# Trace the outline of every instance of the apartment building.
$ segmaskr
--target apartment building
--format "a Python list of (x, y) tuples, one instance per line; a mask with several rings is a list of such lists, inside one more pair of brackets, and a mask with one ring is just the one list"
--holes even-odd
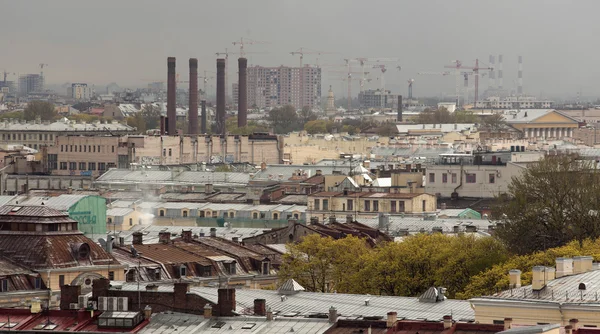
[(68, 95), (72, 98), (78, 100), (90, 100), (92, 95), (92, 89), (85, 83), (73, 83), (69, 89), (68, 90)]
[(307, 216), (325, 218), (332, 215), (339, 216), (353, 215), (367, 217), (374, 216), (380, 213), (406, 213), (408, 214), (434, 212), (437, 206), (437, 200), (435, 196), (427, 193), (393, 193), (371, 192), (354, 192), (344, 191), (340, 192), (334, 191), (332, 192), (324, 191), (308, 195), (308, 209)]
[(248, 79), (247, 83), (248, 95), (247, 93), (249, 107), (268, 108), (286, 105), (293, 105), (297, 110), (305, 106), (312, 108), (320, 106), (321, 88), (321, 68), (308, 65), (302, 67), (266, 67), (258, 66), (248, 67), (247, 72)]
[(493, 96), (486, 99), (477, 101), (475, 108), (479, 109), (545, 109), (552, 108), (554, 102), (549, 100), (540, 100), (534, 97), (524, 96), (514, 96), (506, 97), (502, 98), (497, 96)]
[(0, 121), (0, 137), (3, 143), (12, 144), (21, 144), (35, 149), (39, 149), (43, 146), (52, 146), (56, 144), (56, 138), (59, 136), (91, 136), (114, 135), (121, 135), (134, 134), (134, 128), (116, 121), (108, 122), (102, 122), (98, 121), (93, 123), (79, 122), (72, 121), (65, 119), (52, 122), (36, 120), (32, 121), (20, 121), (15, 119), (9, 120)]

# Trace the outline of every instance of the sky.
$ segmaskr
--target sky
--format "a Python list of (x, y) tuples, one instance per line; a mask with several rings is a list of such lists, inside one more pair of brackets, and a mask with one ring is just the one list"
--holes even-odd
[[(360, 57), (399, 58), (398, 62), (389, 63), (385, 77), (386, 89), (407, 95), (407, 80), (414, 78), (414, 96), (452, 95), (455, 90), (455, 76), (421, 75), (417, 72), (442, 72), (455, 59), (461, 60), (465, 66), (473, 66), (476, 58), (485, 67), (491, 54), (504, 56), (504, 86), (512, 90), (516, 88), (517, 56), (523, 56), (524, 93), (545, 97), (592, 96), (600, 96), (600, 72), (597, 67), (600, 45), (597, 41), (600, 26), (597, 22), (600, 5), (599, 0), (495, 0), (360, 1), (350, 0), (238, 0), (234, 1), (214, 0), (113, 0), (91, 1), (69, 0), (36, 1), (32, 0), (0, 0), (0, 69), (12, 73), (38, 73), (40, 63), (49, 64), (43, 69), (48, 83), (82, 82), (99, 85), (115, 82), (122, 87), (144, 86), (150, 81), (166, 81), (166, 57), (177, 57), (177, 70), (182, 81), (187, 79), (189, 57), (198, 58), (199, 72), (216, 70), (216, 52), (239, 51), (232, 43), (242, 37), (263, 43), (245, 46), (250, 66), (298, 66), (299, 58), (289, 53), (302, 47), (332, 53), (318, 56), (320, 65), (343, 65), (343, 60)], [(346, 95), (347, 85), (338, 79), (344, 67), (323, 67), (323, 95), (330, 84), (338, 97)], [(380, 88), (379, 69), (370, 69), (368, 88)], [(236, 75), (237, 55), (230, 55), (229, 85)], [(305, 55), (304, 63), (316, 63), (315, 55)], [(487, 87), (487, 77), (480, 79), (480, 91)], [(352, 87), (353, 96), (360, 90), (356, 80)], [(208, 84), (214, 87), (216, 79), (211, 79)], [(359, 66), (355, 64), (352, 71), (360, 71)]]

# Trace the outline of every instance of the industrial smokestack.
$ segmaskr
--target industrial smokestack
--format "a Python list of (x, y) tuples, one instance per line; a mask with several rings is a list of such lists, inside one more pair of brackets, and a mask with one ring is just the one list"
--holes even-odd
[(489, 72), (489, 80), (488, 89), (494, 89), (496, 85), (496, 81), (495, 70), (496, 72), (495, 63), (495, 57), (492, 55), (490, 55), (489, 58), (489, 63), (491, 68), (493, 68), (494, 69)]
[(503, 89), (503, 57), (504, 56), (500, 55), (498, 57), (498, 87), (499, 89)]
[(247, 125), (247, 78), (247, 58), (238, 58), (239, 68), (238, 94), (238, 127), (243, 127)]
[(167, 119), (166, 123), (168, 124), (167, 130), (169, 135), (176, 135), (176, 57), (168, 57), (168, 65), (167, 98)]
[(203, 134), (207, 133), (207, 128), (206, 130), (207, 122), (206, 104), (206, 100), (202, 100), (201, 103), (201, 133)]
[(219, 58), (217, 61), (217, 90), (216, 113), (216, 130), (217, 134), (225, 134), (226, 130), (225, 125), (225, 65), (225, 59)]
[(165, 135), (166, 129), (166, 117), (162, 115), (160, 117), (160, 135)]
[(517, 93), (518, 95), (522, 95), (523, 93), (523, 88), (522, 69), (522, 56), (518, 56), (518, 84)]
[[(398, 122), (402, 122), (403, 120), (403, 110), (402, 95), (399, 95), (398, 98), (398, 105), (397, 116), (397, 120)], [(409, 102), (410, 104), (410, 101)]]
[(198, 62), (196, 58), (190, 58), (189, 61), (189, 111), (188, 115), (189, 123), (189, 128), (188, 133), (191, 135), (198, 135), (198, 77), (197, 72)]

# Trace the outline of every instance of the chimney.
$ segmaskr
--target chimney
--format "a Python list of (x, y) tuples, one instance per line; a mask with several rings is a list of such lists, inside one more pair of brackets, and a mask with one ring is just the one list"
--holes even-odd
[(191, 135), (198, 135), (198, 74), (197, 76), (198, 60), (195, 58), (189, 58), (189, 102), (188, 107), (189, 109), (188, 114), (189, 128), (188, 133)]
[(322, 174), (322, 170), (318, 169), (317, 171), (316, 169), (315, 176), (321, 176)]
[(509, 271), (509, 276), (510, 288), (520, 288), (521, 286), (521, 271), (517, 269), (513, 269)]
[(523, 88), (522, 69), (522, 56), (518, 56), (518, 82), (517, 93), (520, 97), (523, 93)]
[(579, 326), (578, 325), (578, 321), (579, 323), (578, 319), (570, 319), (569, 321), (569, 325), (571, 326), (573, 331), (577, 331)]
[(573, 259), (569, 258), (556, 258), (556, 278), (561, 278), (559, 277), (567, 276), (573, 274)]
[(66, 310), (70, 309), (70, 303), (78, 303), (78, 298), (81, 293), (81, 285), (72, 285), (66, 284), (60, 287), (61, 296), (60, 301), (60, 310)]
[(166, 131), (166, 117), (162, 115), (160, 117), (160, 136), (165, 135)]
[(380, 230), (385, 229), (389, 226), (389, 216), (388, 214), (380, 213), (378, 217), (378, 227)]
[(212, 307), (211, 305), (207, 303), (204, 307), (204, 318), (206, 319), (210, 319), (212, 316)]
[(310, 224), (317, 224), (319, 221), (318, 217), (310, 217)]
[(213, 184), (208, 183), (206, 184), (205, 185), (205, 193), (208, 195), (213, 193), (214, 191)]
[(168, 126), (167, 131), (170, 136), (176, 135), (176, 70), (176, 57), (168, 57), (168, 67), (167, 90), (167, 118)]
[(443, 201), (440, 205), (440, 209), (442, 210), (446, 210), (447, 208), (447, 204), (444, 202)]
[(264, 299), (255, 299), (254, 302), (254, 315), (259, 316), (266, 316), (266, 300)]
[(445, 315), (444, 317), (443, 315), (443, 320), (444, 330), (450, 329), (452, 327), (453, 323), (452, 316), (450, 315)]
[(573, 334), (572, 326), (570, 325), (566, 325), (564, 329), (565, 329), (565, 334)]
[(273, 319), (273, 313), (270, 307), (267, 307), (266, 314), (266, 320), (268, 321), (272, 321)]
[(532, 290), (537, 291), (542, 290), (546, 285), (545, 271), (546, 267), (542, 266), (534, 266), (532, 269)]
[(387, 313), (386, 326), (388, 328), (392, 328), (396, 322), (397, 320), (397, 312), (389, 312)]
[(398, 103), (397, 116), (397, 120), (398, 122), (402, 122), (403, 120), (403, 110), (402, 99), (402, 95), (398, 95)]
[(192, 240), (192, 233), (191, 229), (187, 229), (189, 230), (182, 230), (182, 238), (184, 242), (191, 242)]
[(353, 216), (351, 215), (346, 215), (346, 223), (352, 223), (353, 221)]
[(239, 70), (238, 93), (238, 127), (243, 127), (247, 125), (247, 70), (247, 58), (238, 58)]
[(237, 243), (239, 243), (239, 237), (232, 237), (232, 242)]
[(263, 171), (267, 169), (267, 165), (266, 162), (263, 161), (261, 164), (260, 169), (261, 167), (261, 171)]
[(143, 311), (144, 315), (144, 319), (146, 320), (150, 320), (152, 313), (152, 308), (148, 305), (147, 304)]
[(234, 316), (233, 311), (234, 313), (236, 307), (235, 288), (218, 288), (218, 305), (219, 317), (223, 317)]
[(207, 122), (206, 101), (207, 100), (202, 100), (201, 103), (201, 133), (203, 134), (207, 133), (207, 128), (206, 130)]
[(548, 282), (554, 279), (555, 279), (555, 271), (556, 271), (554, 267), (546, 267), (545, 274), (546, 282)]
[(225, 106), (226, 102), (225, 91), (225, 65), (226, 67), (225, 59), (219, 58), (217, 61), (217, 82), (216, 121), (217, 128), (216, 129), (216, 134), (225, 134), (226, 130), (225, 125)]
[(216, 237), (216, 227), (215, 229), (214, 227), (210, 229), (210, 236), (212, 237)]
[(512, 318), (504, 318), (504, 329), (505, 331), (511, 329), (512, 327)]
[(583, 265), (582, 257), (580, 256), (577, 256), (573, 257), (573, 274), (579, 274), (585, 272)]
[(491, 68), (493, 68), (494, 69), (489, 72), (489, 80), (488, 89), (494, 89), (495, 87), (495, 63), (495, 56), (491, 55), (489, 57), (489, 63)]
[(167, 231), (160, 231), (159, 234), (159, 242), (164, 244), (168, 244), (170, 241), (170, 239), (171, 233)]
[(500, 55), (498, 57), (498, 89), (502, 90), (503, 88), (503, 57), (504, 56)]
[(135, 245), (142, 245), (143, 243), (143, 233), (141, 232), (137, 232), (137, 231), (132, 234), (132, 244)]
[(329, 314), (328, 319), (329, 323), (336, 323), (337, 321), (338, 313), (337, 315), (337, 310), (335, 307), (331, 306), (329, 310)]
[(156, 284), (148, 284), (150, 285), (146, 285), (146, 291), (151, 291), (155, 292), (158, 291), (158, 285)]

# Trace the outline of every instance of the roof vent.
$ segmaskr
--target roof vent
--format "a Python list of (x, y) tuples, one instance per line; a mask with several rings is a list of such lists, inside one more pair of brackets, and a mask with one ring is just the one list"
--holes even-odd
[(444, 295), (446, 291), (446, 288), (441, 287), (435, 288), (437, 287), (430, 287), (427, 291), (420, 296), (419, 299), (420, 302), (435, 303), (440, 302), (445, 300), (446, 298)]

